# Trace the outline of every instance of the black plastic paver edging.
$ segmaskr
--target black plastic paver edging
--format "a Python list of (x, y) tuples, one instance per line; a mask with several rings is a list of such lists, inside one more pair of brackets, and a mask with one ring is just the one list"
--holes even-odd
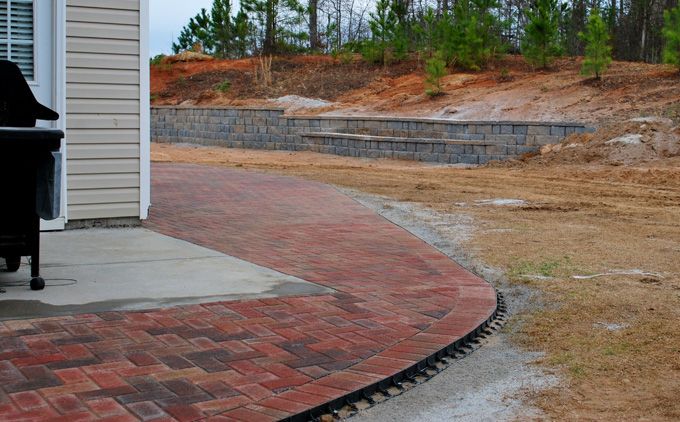
[(464, 347), (475, 341), (486, 328), (497, 319), (505, 314), (507, 308), (503, 297), (497, 290), (497, 298), (496, 307), (488, 319), (467, 334), (411, 366), (379, 381), (310, 409), (280, 420), (283, 422), (300, 422), (317, 421), (323, 414), (334, 414), (344, 406), (353, 404), (364, 398), (368, 398), (377, 391), (383, 392), (392, 386), (398, 387), (403, 380), (412, 378), (433, 366), (444, 357), (451, 357), (456, 358), (455, 354)]

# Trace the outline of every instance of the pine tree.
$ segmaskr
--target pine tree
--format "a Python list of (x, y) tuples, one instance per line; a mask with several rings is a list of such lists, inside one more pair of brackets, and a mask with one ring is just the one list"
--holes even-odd
[(436, 26), (435, 36), (433, 50), (441, 51), (442, 57), (449, 65), (453, 66), (455, 63), (455, 59), (457, 46), (460, 42), (459, 37), (454, 22), (454, 15), (446, 10), (439, 19)]
[(205, 8), (203, 8), (195, 17), (191, 18), (189, 22), (182, 30), (178, 39), (177, 43), (173, 43), (172, 48), (174, 53), (176, 54), (182, 51), (191, 50), (196, 44), (200, 43), (204, 51), (210, 53), (213, 47), (212, 27), (212, 21), (210, 16)]
[(394, 11), (390, 0), (378, 0), (376, 4), (376, 10), (370, 14), (369, 26), (372, 34), (372, 39), (366, 45), (363, 53), (365, 58), (369, 61), (375, 62), (387, 65), (391, 58), (391, 51), (392, 45), (398, 25), (398, 21), (397, 16)]
[(261, 48), (261, 52), (267, 55), (276, 54), (290, 46), (285, 43), (285, 38), (287, 37), (295, 42), (302, 37), (307, 37), (306, 33), (297, 33), (290, 30), (290, 27), (300, 24), (306, 9), (296, 0), (240, 0), (241, 8), (248, 13), (251, 21), (257, 24), (263, 31), (260, 42)]
[(391, 48), (393, 55), (396, 60), (403, 60), (407, 58), (409, 51), (410, 44), (409, 39), (410, 34), (408, 20), (407, 16), (408, 12), (406, 2), (403, 0), (392, 0), (390, 7), (393, 12), (396, 19), (391, 44)]
[(252, 42), (252, 37), (253, 29), (246, 12), (241, 8), (234, 19), (234, 37), (232, 45), (233, 45), (233, 52), (236, 57), (244, 57), (248, 55)]
[(589, 75), (594, 74), (596, 79), (600, 79), (601, 74), (605, 71), (607, 67), (611, 62), (611, 52), (612, 48), (609, 44), (609, 34), (605, 23), (601, 18), (599, 9), (592, 9), (584, 32), (579, 33), (579, 37), (586, 43), (585, 50), (585, 58), (582, 66), (581, 73), (585, 75)]
[(455, 13), (456, 23), (454, 27), (454, 37), (451, 39), (456, 43), (453, 47), (455, 61), (457, 65), (465, 69), (480, 70), (483, 61), (482, 57), (486, 56), (484, 49), (484, 40), (482, 35), (478, 30), (478, 17), (468, 8), (463, 7), (464, 2), (460, 2), (454, 7)]
[(528, 62), (533, 66), (545, 69), (550, 65), (555, 57), (561, 54), (561, 49), (559, 45), (558, 31), (558, 27), (560, 16), (560, 11), (557, 0), (536, 0), (532, 8), (526, 11), (528, 22), (525, 28), (525, 36), (521, 44), (521, 50)]
[(428, 7), (422, 17), (422, 21), (414, 25), (413, 31), (416, 36), (416, 41), (417, 49), (421, 56), (427, 58), (431, 58), (435, 52), (436, 46), (439, 42), (438, 31), (438, 24), (439, 20), (433, 8)]
[(232, 57), (232, 46), (234, 31), (231, 14), (231, 4), (230, 0), (214, 0), (211, 15), (211, 34), (214, 41), (215, 49), (214, 54), (219, 57), (224, 58)]
[(665, 46), (663, 50), (663, 59), (664, 63), (675, 65), (680, 72), (680, 5), (679, 5), (672, 9), (664, 11), (664, 27), (662, 32), (665, 40)]
[(430, 96), (436, 96), (442, 93), (441, 79), (446, 75), (446, 62), (443, 60), (441, 52), (438, 51), (434, 53), (433, 57), (427, 60), (425, 68), (426, 74), (425, 84), (426, 86), (425, 93)]
[(498, 56), (503, 48), (501, 44), (500, 37), (503, 28), (507, 24), (499, 19), (497, 13), (493, 11), (499, 8), (500, 4), (498, 0), (473, 0), (477, 22), (478, 33), (482, 40), (482, 47), (476, 55), (477, 64), (481, 67), (494, 57)]
[(498, 36), (500, 27), (500, 23), (497, 17), (492, 13), (492, 9), (497, 6), (496, 0), (459, 0), (454, 6), (453, 15), (446, 13), (440, 19), (437, 30), (438, 48), (442, 51), (444, 60), (451, 65), (455, 65), (466, 69), (477, 70), (484, 66), (500, 49), (500, 41)]

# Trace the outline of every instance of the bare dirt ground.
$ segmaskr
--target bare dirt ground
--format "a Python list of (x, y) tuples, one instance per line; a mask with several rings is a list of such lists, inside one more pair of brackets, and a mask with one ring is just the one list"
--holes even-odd
[(680, 164), (680, 126), (673, 126), (673, 122), (669, 119), (653, 117), (643, 117), (601, 126), (595, 133), (574, 134), (566, 137), (561, 143), (542, 146), (539, 152), (525, 155), (516, 160), (490, 163), (496, 167), (520, 167), (528, 165), (535, 167), (542, 167), (548, 174), (554, 165), (574, 164), (604, 166), (637, 166), (649, 170), (644, 174), (630, 173), (629, 177), (636, 177), (641, 180), (655, 180), (658, 186), (666, 184), (667, 180), (655, 178), (654, 173), (656, 169), (678, 168)]
[[(417, 69), (417, 64), (412, 62), (403, 63), (385, 70), (359, 61), (350, 63), (340, 63), (327, 56), (295, 56), (278, 58), (272, 62), (272, 84), (267, 86), (257, 82), (256, 71), (260, 63), (255, 59), (229, 60), (219, 60), (204, 62), (192, 62), (156, 65), (152, 67), (152, 85), (151, 90), (154, 104), (159, 105), (191, 104), (198, 105), (236, 105), (240, 106), (281, 105), (273, 103), (278, 97), (294, 95), (299, 97), (326, 100), (334, 100), (344, 93), (364, 88), (377, 78), (388, 77), (396, 77), (410, 73)], [(227, 80), (230, 88), (222, 92), (215, 88)]]
[[(274, 152), (181, 146), (153, 145), (152, 158), (157, 161), (190, 162), (294, 175), (425, 207), (442, 214), (471, 219), (475, 231), (459, 240), (467, 252), (486, 265), (504, 271), (510, 284), (539, 291), (542, 305), (514, 315), (508, 326), (512, 343), (528, 351), (545, 352), (535, 365), (555, 371), (563, 381), (528, 399), (550, 419), (645, 420), (680, 420), (680, 314), (680, 170), (675, 157), (645, 156), (622, 165), (603, 158), (586, 163), (548, 158), (555, 151), (510, 164), (467, 169), (395, 161), (354, 159), (310, 153)], [(609, 133), (605, 138), (640, 130), (640, 124), (621, 133)], [(673, 129), (666, 129), (666, 136), (675, 136)]]
[[(424, 94), (424, 76), (421, 63), (415, 60), (384, 68), (364, 63), (357, 57), (347, 63), (327, 56), (295, 56), (275, 58), (272, 65), (272, 85), (266, 87), (256, 81), (255, 76), (258, 61), (253, 59), (168, 63), (152, 66), (152, 98), (155, 105), (199, 105), (282, 106), (275, 99), (289, 94), (329, 101), (333, 104), (314, 108), (296, 107), (295, 113), (384, 115), (434, 117), (458, 120), (521, 120), (574, 121), (600, 124), (645, 115), (654, 115), (680, 119), (680, 74), (669, 66), (615, 61), (600, 82), (579, 75), (581, 59), (571, 58), (558, 60), (551, 70), (538, 72), (529, 68), (520, 57), (508, 56), (481, 72), (454, 71), (443, 79), (444, 95), (432, 99)], [(229, 89), (221, 93), (216, 87), (225, 80), (229, 80)]]

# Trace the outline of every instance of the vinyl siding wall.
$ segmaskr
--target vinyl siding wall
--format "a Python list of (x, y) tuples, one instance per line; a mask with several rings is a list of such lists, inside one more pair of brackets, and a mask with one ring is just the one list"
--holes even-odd
[(138, 217), (140, 213), (140, 11), (139, 0), (67, 0), (66, 21), (66, 102), (67, 176), (68, 190), (67, 199), (69, 220)]

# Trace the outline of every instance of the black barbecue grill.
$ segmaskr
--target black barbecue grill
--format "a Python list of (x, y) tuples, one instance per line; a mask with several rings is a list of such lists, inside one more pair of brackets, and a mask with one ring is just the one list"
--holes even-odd
[(31, 289), (38, 290), (44, 288), (45, 282), (40, 276), (39, 267), (39, 254), (40, 218), (49, 219), (57, 218), (59, 214), (61, 160), (58, 152), (64, 135), (61, 130), (35, 127), (36, 119), (45, 120), (55, 120), (59, 117), (57, 113), (38, 103), (18, 67), (12, 62), (0, 60), (0, 257), (4, 258), (7, 271), (13, 272), (19, 270), (22, 256), (29, 256), (31, 260)]

